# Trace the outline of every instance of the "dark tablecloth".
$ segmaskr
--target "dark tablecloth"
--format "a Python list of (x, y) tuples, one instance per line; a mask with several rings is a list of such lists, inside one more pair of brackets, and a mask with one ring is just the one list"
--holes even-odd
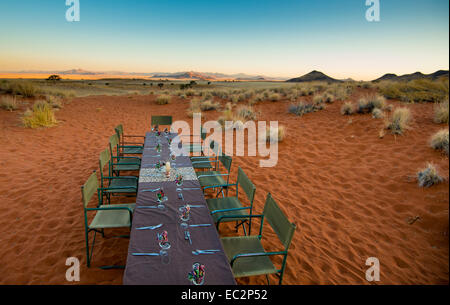
[[(188, 274), (192, 269), (192, 265), (197, 262), (205, 265), (205, 285), (236, 285), (231, 269), (209, 211), (203, 193), (197, 180), (185, 180), (180, 188), (200, 188), (192, 190), (183, 190), (184, 201), (178, 198), (176, 191), (177, 187), (174, 181), (164, 181), (164, 175), (161, 175), (163, 181), (151, 182), (144, 182), (140, 181), (130, 238), (126, 268), (123, 279), (123, 284), (128, 285), (187, 285), (191, 284), (187, 278)], [(167, 141), (163, 135), (161, 139), (162, 150), (159, 157), (151, 157), (158, 154), (154, 148), (156, 144), (156, 138), (154, 133), (147, 133), (142, 160), (142, 172), (150, 168), (158, 161), (168, 161), (170, 154)], [(184, 230), (180, 225), (179, 208), (187, 203), (193, 205), (200, 205), (204, 207), (192, 208), (188, 224), (212, 224), (208, 227), (192, 227), (188, 229), (191, 235), (192, 245), (184, 238)], [(158, 253), (161, 249), (157, 240), (157, 234), (164, 231), (168, 231), (168, 238), (171, 246), (168, 251), (169, 263), (163, 264), (160, 256), (133, 256), (132, 253), (154, 252)], [(163, 188), (168, 200), (164, 203), (167, 208), (163, 211), (156, 209), (143, 209), (138, 206), (157, 206), (156, 193), (142, 191), (149, 189), (155, 189), (159, 187)], [(175, 171), (179, 168), (193, 167), (188, 156), (181, 156), (176, 159)], [(219, 254), (195, 255), (191, 252), (197, 249), (220, 249)], [(155, 230), (137, 230), (138, 227), (150, 226), (163, 224), (163, 226)]]

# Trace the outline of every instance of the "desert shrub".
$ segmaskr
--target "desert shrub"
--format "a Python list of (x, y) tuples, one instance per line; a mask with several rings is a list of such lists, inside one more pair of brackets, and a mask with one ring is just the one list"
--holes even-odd
[(286, 135), (286, 131), (284, 126), (280, 126), (276, 127), (268, 126), (266, 129), (266, 133), (262, 135), (264, 137), (265, 141), (269, 143), (273, 143), (282, 142), (284, 139)]
[(10, 111), (17, 110), (18, 108), (18, 104), (17, 100), (15, 96), (2, 96), (0, 100), (0, 108)]
[(191, 100), (190, 105), (188, 108), (187, 113), (188, 117), (192, 118), (194, 113), (201, 113), (201, 100), (198, 98), (193, 98), (195, 99)]
[(357, 103), (357, 108), (356, 112), (361, 114), (370, 112), (369, 104), (367, 99), (365, 98), (360, 98)]
[(434, 111), (434, 122), (438, 124), (446, 123), (447, 125), (449, 122), (449, 102), (448, 97), (445, 101), (440, 103), (435, 106)]
[(408, 127), (409, 129), (409, 124), (411, 120), (411, 113), (409, 109), (405, 107), (401, 107), (403, 108), (396, 108), (391, 117), (386, 122), (386, 129), (390, 130), (394, 134), (402, 134)]
[(190, 97), (195, 95), (195, 90), (191, 89), (187, 89), (185, 95), (186, 93), (186, 96)]
[(156, 103), (159, 105), (165, 105), (169, 103), (171, 99), (172, 98), (168, 95), (161, 95), (156, 98)]
[(288, 111), (290, 113), (294, 114), (298, 116), (302, 116), (305, 114), (310, 113), (316, 111), (316, 106), (312, 104), (308, 103), (301, 102), (294, 104), (293, 104), (289, 106)]
[(45, 101), (36, 101), (31, 110), (30, 109), (25, 112), (23, 118), (22, 116), (22, 121), (25, 127), (31, 128), (44, 127), (49, 127), (54, 126), (57, 122), (52, 107)]
[(32, 97), (36, 96), (38, 92), (38, 88), (34, 86), (31, 82), (25, 81), (16, 81), (10, 83), (9, 86), (8, 92), (17, 95), (21, 95), (24, 97)]
[(342, 105), (341, 110), (341, 114), (344, 115), (349, 115), (353, 114), (354, 110), (354, 106), (353, 103), (349, 102), (346, 102)]
[(430, 187), (434, 185), (438, 184), (444, 181), (444, 178), (440, 176), (437, 170), (433, 164), (429, 163), (428, 163), (426, 168), (422, 169), (417, 173), (417, 177), (418, 183), (420, 187)]
[(374, 108), (372, 111), (372, 117), (376, 119), (379, 119), (384, 118), (384, 114), (382, 110), (378, 108)]
[(448, 129), (444, 129), (439, 131), (431, 137), (430, 144), (431, 147), (436, 150), (440, 150), (444, 152), (448, 157), (449, 153), (449, 131)]
[(241, 105), (243, 106), (238, 107), (236, 111), (237, 112), (237, 116), (245, 120), (254, 120), (257, 118), (257, 114), (251, 106)]
[(444, 100), (447, 95), (448, 97), (449, 86), (448, 79), (437, 80), (421, 79), (417, 79), (408, 82), (394, 81), (386, 81), (380, 82), (378, 86), (382, 94), (389, 99), (398, 99), (404, 102), (439, 102)]
[(279, 101), (281, 99), (281, 95), (278, 93), (271, 93), (268, 97), (269, 100), (273, 102)]
[(218, 109), (220, 105), (217, 103), (215, 103), (211, 100), (205, 100), (200, 103), (200, 109), (203, 111), (209, 111)]
[(61, 109), (63, 106), (61, 99), (55, 96), (49, 95), (50, 96), (46, 96), (46, 101), (52, 108)]
[(367, 99), (367, 108), (369, 112), (371, 112), (375, 109), (378, 109), (383, 110), (386, 106), (386, 101), (384, 97), (380, 95), (376, 94), (376, 95), (369, 96)]

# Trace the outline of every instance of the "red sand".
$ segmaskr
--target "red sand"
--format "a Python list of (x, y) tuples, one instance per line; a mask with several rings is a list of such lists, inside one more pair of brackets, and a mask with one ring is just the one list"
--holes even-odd
[[(266, 194), (270, 192), (297, 228), (290, 250), (284, 280), (284, 284), (369, 284), (365, 279), (365, 262), (368, 257), (378, 257), (381, 265), (381, 284), (449, 284), (449, 258), (448, 219), (449, 195), (448, 182), (427, 189), (419, 188), (416, 181), (410, 178), (430, 160), (437, 165), (442, 175), (448, 178), (449, 160), (428, 146), (429, 136), (445, 126), (432, 123), (432, 104), (407, 105), (413, 112), (414, 120), (412, 128), (403, 136), (386, 135), (382, 140), (377, 136), (384, 123), (367, 115), (342, 116), (339, 112), (342, 102), (336, 102), (323, 110), (300, 118), (287, 113), (288, 101), (275, 102), (265, 102), (254, 107), (261, 112), (260, 120), (277, 120), (287, 128), (288, 138), (279, 145), (279, 164), (274, 168), (258, 168), (259, 157), (234, 157), (231, 180), (235, 180), (238, 165), (242, 167), (257, 187), (255, 209), (257, 213), (262, 211)], [(188, 120), (186, 113), (189, 102), (177, 99), (167, 106), (156, 106), (153, 97), (143, 96), (121, 97), (103, 97), (76, 98), (55, 114), (61, 122), (56, 128), (30, 130), (20, 126), (21, 111), (11, 112), (0, 110), (0, 201), (2, 213), (0, 224), (2, 228), (0, 254), (0, 284), (66, 284), (66, 257), (78, 257), (81, 262), (81, 284), (122, 284), (123, 270), (102, 270), (95, 267), (105, 264), (125, 263), (128, 239), (98, 238), (91, 269), (86, 267), (83, 215), (80, 188), (93, 170), (97, 169), (99, 152), (105, 148), (116, 124), (123, 123), (126, 133), (143, 134), (149, 129), (149, 119), (152, 114), (173, 115), (175, 119)], [(264, 243), (267, 250), (278, 246), (278, 242), (272, 231), (268, 230), (263, 233), (268, 238)], [(265, 284), (265, 276), (238, 279), (239, 284)], [(225, 235), (234, 234), (230, 226), (220, 231)], [(414, 224), (408, 224), (408, 217), (421, 216)], [(218, 112), (207, 113), (209, 119), (217, 117)]]

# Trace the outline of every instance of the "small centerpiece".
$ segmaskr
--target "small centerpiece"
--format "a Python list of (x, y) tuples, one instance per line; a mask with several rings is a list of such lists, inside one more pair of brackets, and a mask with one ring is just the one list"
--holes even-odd
[(180, 216), (181, 220), (185, 222), (189, 220), (190, 218), (190, 209), (191, 209), (189, 205), (186, 205), (180, 208), (181, 215), (180, 213)]
[(162, 249), (166, 250), (170, 248), (170, 243), (168, 239), (168, 235), (167, 231), (163, 231), (162, 233), (157, 233), (157, 239), (159, 243), (159, 245)]
[(159, 154), (161, 151), (161, 146), (159, 142), (156, 146), (156, 150)]
[(157, 197), (157, 201), (160, 203), (168, 200), (167, 196), (165, 196), (165, 194), (162, 188), (156, 193)]
[(201, 263), (195, 263), (194, 262), (192, 271), (188, 273), (188, 280), (192, 282), (195, 285), (203, 285), (205, 276), (205, 266), (200, 264)]
[(181, 186), (183, 183), (183, 176), (181, 174), (177, 174), (175, 180), (177, 186)]

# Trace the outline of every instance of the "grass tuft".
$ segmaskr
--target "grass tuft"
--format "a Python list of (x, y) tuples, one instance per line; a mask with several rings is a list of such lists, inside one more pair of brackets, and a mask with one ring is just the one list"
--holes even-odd
[(399, 108), (395, 109), (391, 117), (386, 122), (386, 129), (390, 130), (394, 134), (403, 134), (404, 131), (409, 128), (409, 125), (411, 121), (412, 116), (410, 110), (405, 107), (401, 107), (403, 108)]
[(52, 106), (45, 101), (36, 101), (31, 110), (30, 109), (25, 112), (23, 118), (22, 116), (22, 121), (25, 127), (30, 128), (47, 127), (51, 127), (57, 124), (57, 120), (56, 120)]
[(448, 157), (449, 153), (449, 131), (448, 129), (444, 129), (439, 131), (431, 137), (430, 144), (431, 147), (436, 150), (440, 150), (444, 152)]
[(417, 177), (418, 183), (420, 187), (427, 187), (427, 188), (440, 183), (444, 181), (444, 178), (440, 176), (437, 170), (433, 164), (429, 163), (428, 163), (426, 168), (422, 169), (417, 173)]

